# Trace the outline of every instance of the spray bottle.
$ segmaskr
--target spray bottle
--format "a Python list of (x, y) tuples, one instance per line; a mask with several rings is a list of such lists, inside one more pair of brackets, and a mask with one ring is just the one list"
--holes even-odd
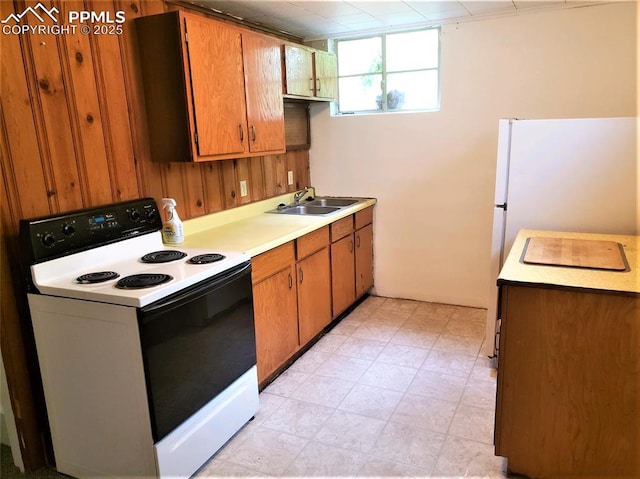
[(164, 223), (162, 232), (163, 238), (163, 242), (167, 244), (178, 244), (184, 241), (183, 225), (175, 209), (177, 202), (172, 198), (163, 198), (162, 201), (163, 205), (163, 209), (167, 209), (168, 217)]

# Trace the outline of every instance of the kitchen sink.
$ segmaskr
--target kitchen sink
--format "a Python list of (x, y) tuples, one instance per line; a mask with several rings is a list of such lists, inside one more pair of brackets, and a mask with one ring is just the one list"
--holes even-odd
[(282, 207), (275, 210), (267, 211), (270, 213), (291, 214), (298, 215), (324, 215), (328, 214), (333, 213), (339, 210), (341, 208), (327, 206), (309, 205), (303, 204), (305, 205), (301, 205)]
[(314, 197), (316, 198), (306, 200), (288, 205), (281, 204), (278, 208), (266, 212), (268, 213), (286, 214), (299, 215), (329, 215), (364, 200), (365, 199), (351, 198), (329, 197)]
[(317, 198), (306, 202), (306, 205), (314, 205), (330, 207), (343, 207), (353, 205), (359, 201), (355, 199), (337, 198)]

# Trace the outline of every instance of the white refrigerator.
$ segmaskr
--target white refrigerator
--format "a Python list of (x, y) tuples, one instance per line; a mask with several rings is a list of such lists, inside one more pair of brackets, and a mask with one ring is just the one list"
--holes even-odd
[(497, 316), (498, 290), (496, 283), (499, 272), (519, 230), (524, 228), (531, 229), (619, 234), (638, 234), (640, 226), (638, 150), (638, 117), (608, 118), (529, 120), (504, 119), (499, 121), (495, 199), (491, 256), (490, 288), (484, 352), (490, 357), (496, 354), (496, 332), (499, 325)]

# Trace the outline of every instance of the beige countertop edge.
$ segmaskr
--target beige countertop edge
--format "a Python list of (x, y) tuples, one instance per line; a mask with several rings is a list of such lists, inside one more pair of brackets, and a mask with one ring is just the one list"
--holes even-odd
[[(498, 278), (498, 284), (535, 285), (553, 287), (574, 288), (625, 293), (640, 293), (640, 278), (638, 271), (640, 264), (638, 254), (640, 243), (640, 236), (600, 234), (531, 230), (521, 230), (516, 238)], [(529, 237), (543, 237), (614, 241), (622, 244), (630, 270), (622, 272), (570, 267), (524, 264), (521, 259), (526, 242)]]
[(241, 210), (235, 216), (229, 213), (233, 210), (216, 213), (185, 222), (185, 241), (182, 246), (193, 248), (208, 249), (215, 251), (241, 251), (253, 257), (304, 235), (375, 204), (378, 200), (371, 198), (367, 198), (356, 204), (345, 208), (337, 213), (326, 216), (309, 216), (266, 213), (269, 209), (273, 209), (291, 194), (234, 209)]

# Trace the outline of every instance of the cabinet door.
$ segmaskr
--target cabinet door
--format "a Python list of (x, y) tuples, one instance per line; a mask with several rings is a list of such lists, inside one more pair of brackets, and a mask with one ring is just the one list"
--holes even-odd
[(319, 51), (314, 52), (315, 62), (315, 78), (316, 86), (315, 96), (322, 98), (337, 99), (338, 93), (337, 59), (336, 55), (327, 52)]
[(284, 117), (284, 110), (282, 93), (281, 54), (280, 44), (277, 40), (262, 36), (243, 33), (242, 38), (245, 74), (247, 119), (249, 131), (249, 147), (251, 152), (284, 152), (285, 148)]
[(331, 282), (329, 248), (324, 248), (319, 251), (297, 263), (298, 315), (300, 340), (300, 344), (305, 344), (320, 332), (332, 320), (331, 299)]
[(254, 313), (256, 334), (256, 343), (258, 378), (259, 384), (295, 353), (298, 347), (297, 304), (295, 281), (295, 273), (291, 265), (285, 269), (253, 286)]
[(309, 97), (313, 96), (314, 92), (313, 63), (313, 52), (307, 49), (290, 45), (284, 45), (284, 52), (285, 74), (285, 93), (291, 95), (296, 95)]
[(510, 471), (528, 477), (579, 477), (640, 478), (640, 464), (638, 460), (640, 413), (638, 405), (638, 374), (640, 362), (640, 298), (608, 291), (583, 290), (578, 288), (548, 288), (543, 285), (501, 285), (502, 320), (498, 372), (495, 434), (496, 454), (507, 457)]
[(354, 235), (350, 234), (331, 245), (332, 289), (332, 307), (333, 317), (336, 317), (352, 304), (355, 300), (355, 278), (354, 255)]
[(200, 17), (184, 14), (185, 28), (187, 36), (187, 58), (193, 102), (197, 152), (200, 157), (234, 154), (241, 154), (248, 150), (248, 143), (241, 35), (238, 31)]
[(356, 297), (360, 297), (373, 286), (373, 232), (372, 223), (355, 232), (355, 244), (356, 248), (355, 252), (356, 288)]

